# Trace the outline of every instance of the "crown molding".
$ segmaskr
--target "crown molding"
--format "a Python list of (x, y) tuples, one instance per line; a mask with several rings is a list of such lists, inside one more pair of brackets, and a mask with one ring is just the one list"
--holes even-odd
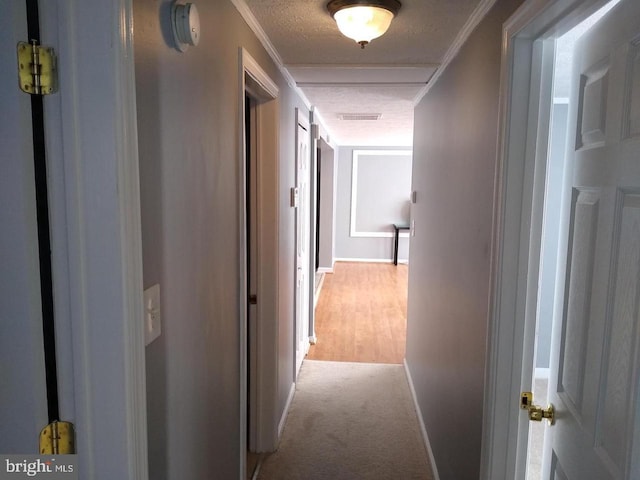
[(473, 31), (495, 3), (497, 0), (482, 0), (478, 5), (460, 31), (452, 44), (447, 51), (440, 66), (422, 90), (418, 94), (414, 100), (414, 104), (416, 107), (428, 92), (437, 82), (448, 66), (457, 55), (462, 47), (466, 42)]
[(293, 77), (284, 65), (281, 57), (254, 15), (244, 0), (230, 0), (255, 35), (261, 43), (284, 77), (288, 84), (300, 98), (308, 109), (311, 110), (311, 104), (307, 97), (297, 85)]

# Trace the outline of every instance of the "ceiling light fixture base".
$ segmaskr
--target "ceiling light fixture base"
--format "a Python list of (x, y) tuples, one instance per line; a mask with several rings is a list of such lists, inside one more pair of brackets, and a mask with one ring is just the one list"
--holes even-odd
[(334, 17), (335, 13), (346, 8), (350, 8), (358, 6), (373, 7), (383, 8), (391, 12), (395, 16), (397, 15), (402, 5), (400, 1), (396, 0), (330, 0), (328, 3), (326, 8), (332, 17)]

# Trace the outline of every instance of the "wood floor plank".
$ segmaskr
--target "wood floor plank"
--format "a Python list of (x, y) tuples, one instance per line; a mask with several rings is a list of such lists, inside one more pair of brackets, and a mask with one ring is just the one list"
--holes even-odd
[(333, 274), (326, 274), (316, 309), (316, 329), (317, 343), (311, 346), (307, 358), (317, 360), (402, 364), (405, 354), (408, 266), (403, 264), (398, 265), (375, 263), (354, 263), (340, 262), (335, 265)]

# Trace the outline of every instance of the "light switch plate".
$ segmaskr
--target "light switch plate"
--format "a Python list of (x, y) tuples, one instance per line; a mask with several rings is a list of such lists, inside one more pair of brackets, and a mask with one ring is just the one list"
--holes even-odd
[(144, 291), (144, 304), (145, 312), (144, 316), (145, 328), (145, 345), (149, 345), (154, 340), (160, 336), (161, 330), (160, 288), (160, 284), (156, 284)]

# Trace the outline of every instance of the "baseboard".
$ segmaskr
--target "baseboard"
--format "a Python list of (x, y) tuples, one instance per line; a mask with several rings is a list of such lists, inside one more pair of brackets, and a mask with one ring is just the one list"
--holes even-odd
[[(390, 259), (382, 259), (376, 258), (378, 259), (364, 258), (336, 258), (336, 262), (353, 262), (376, 263), (393, 263), (393, 259), (389, 258)], [(408, 264), (408, 259), (398, 259), (398, 263)]]
[(323, 275), (319, 283), (314, 290), (314, 310), (317, 305), (323, 285), (325, 280), (325, 276)]
[(315, 271), (318, 273), (334, 273), (333, 267), (320, 267)]
[(314, 334), (309, 337), (309, 341), (310, 345), (315, 345), (317, 342), (317, 336)]
[(425, 446), (433, 472), (434, 480), (440, 480), (438, 471), (433, 453), (424, 422), (423, 416), (422, 416), (413, 382), (406, 359), (404, 359), (404, 367), (406, 376), (414, 403), (414, 406), (418, 419)]
[(280, 421), (278, 425), (278, 442), (282, 435), (283, 430), (285, 425), (289, 410), (294, 397), (295, 391), (295, 383), (292, 383), (285, 406)]

